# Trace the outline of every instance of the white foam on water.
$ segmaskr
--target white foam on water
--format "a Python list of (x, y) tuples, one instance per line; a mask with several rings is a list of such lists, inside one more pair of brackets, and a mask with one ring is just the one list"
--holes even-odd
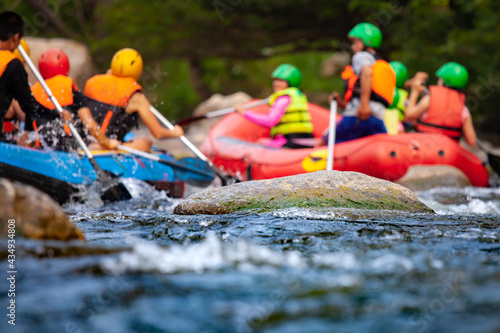
[[(462, 215), (473, 214), (500, 214), (500, 188), (488, 188), (466, 187), (464, 188), (436, 188), (426, 191), (417, 192), (418, 199), (431, 208), (437, 213), (442, 215), (449, 214), (458, 214)], [(443, 201), (457, 201), (455, 200), (449, 200), (450, 193), (454, 196), (462, 196), (467, 201), (457, 204), (439, 203), (440, 199), (443, 195), (446, 199)]]
[(408, 258), (403, 256), (392, 254), (386, 254), (372, 260), (368, 264), (371, 269), (379, 273), (386, 273), (399, 272), (402, 270), (406, 272), (413, 270), (415, 266), (413, 262)]
[(306, 267), (305, 261), (298, 252), (291, 252), (281, 253), (262, 246), (254, 245), (244, 241), (239, 241), (235, 243), (224, 243), (211, 232), (202, 242), (185, 246), (176, 245), (166, 248), (142, 240), (130, 239), (134, 249), (130, 252), (124, 252), (117, 258), (106, 259), (103, 263), (104, 268), (115, 273), (120, 273), (125, 271), (156, 272), (167, 274), (171, 274), (183, 272), (192, 272), (199, 273), (209, 270), (216, 270), (243, 265), (247, 271), (250, 266), (264, 266), (302, 268)]
[[(408, 272), (416, 268), (416, 264), (412, 261), (418, 259), (414, 258), (410, 258), (403, 256), (390, 253), (380, 255), (375, 257), (365, 258), (362, 260), (358, 259), (355, 254), (344, 252), (336, 252), (332, 253), (324, 253), (313, 255), (312, 262), (317, 266), (330, 268), (336, 270), (359, 271), (367, 270), (373, 272), (385, 274), (404, 272)], [(442, 263), (433, 259), (431, 259), (428, 265), (436, 269), (442, 268)]]
[(157, 191), (154, 187), (147, 183), (143, 181), (133, 178), (122, 178), (120, 180), (127, 189), (132, 197), (133, 199), (138, 198), (155, 196), (165, 192)]
[(449, 214), (453, 211), (447, 206), (442, 204), (435, 200), (423, 198), (419, 198), (420, 201), (433, 210), (438, 214), (444, 215)]
[(469, 202), (464, 204), (456, 205), (451, 205), (447, 207), (454, 213), (462, 213), (483, 214), (493, 214), (500, 213), (500, 201), (484, 201), (480, 199), (473, 199)]
[(324, 266), (332, 268), (341, 269), (351, 270), (361, 268), (362, 264), (357, 259), (355, 255), (351, 253), (341, 252), (337, 252), (333, 253), (322, 253), (314, 255), (312, 259), (315, 264), (319, 266)]
[(316, 210), (312, 210), (307, 208), (297, 208), (293, 207), (291, 208), (281, 209), (273, 212), (272, 215), (276, 217), (283, 218), (295, 217), (295, 218), (318, 219), (328, 220), (329, 219), (342, 219), (347, 218), (338, 212), (334, 211), (328, 211), (320, 209)]

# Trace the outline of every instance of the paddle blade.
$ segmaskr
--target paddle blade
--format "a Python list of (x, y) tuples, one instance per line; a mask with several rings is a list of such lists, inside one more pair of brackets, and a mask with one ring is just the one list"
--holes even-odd
[(106, 202), (111, 202), (131, 199), (132, 197), (130, 193), (123, 183), (119, 182), (114, 182), (113, 180), (113, 184), (110, 184), (104, 187), (103, 186), (102, 192), (100, 196), (103, 201)]
[(190, 124), (195, 121), (202, 120), (200, 119), (204, 119), (207, 117), (204, 115), (200, 116), (192, 116), (184, 118), (178, 121), (176, 124), (182, 127)]
[(200, 159), (191, 157), (187, 157), (176, 161), (180, 164), (185, 166), (193, 171), (187, 169), (179, 168), (175, 168), (175, 173), (179, 179), (191, 185), (202, 187), (205, 187), (211, 184), (215, 177), (215, 175), (208, 164)]
[(500, 156), (492, 154), (493, 153), (488, 152), (487, 154), (489, 163), (494, 171), (499, 175), (500, 175)]

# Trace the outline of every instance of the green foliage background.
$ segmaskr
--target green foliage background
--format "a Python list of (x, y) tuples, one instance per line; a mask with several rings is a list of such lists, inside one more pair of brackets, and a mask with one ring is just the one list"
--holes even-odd
[(497, 107), (500, 103), (499, 87), (500, 83), (500, 2), (493, 0), (395, 0), (388, 1), (356, 0), (273, 0), (186, 0), (180, 1), (86, 0), (6, 0), (2, 8), (18, 11), (29, 24), (28, 34), (33, 36), (73, 38), (88, 45), (99, 70), (105, 71), (114, 52), (124, 47), (133, 47), (142, 54), (146, 65), (142, 79), (149, 98), (171, 119), (177, 119), (190, 114), (195, 106), (212, 93), (228, 94), (238, 91), (244, 91), (255, 97), (264, 97), (271, 93), (269, 75), (276, 66), (284, 62), (293, 63), (300, 68), (304, 76), (302, 88), (309, 97), (318, 102), (325, 101), (329, 92), (342, 89), (340, 77), (322, 78), (319, 74), (320, 63), (335, 52), (349, 50), (346, 34), (357, 22), (369, 21), (379, 26), (383, 32), (384, 40), (380, 53), (386, 60), (399, 60), (406, 64), (412, 76), (417, 71), (425, 71), (431, 74), (431, 83), (435, 82), (434, 72), (445, 62), (454, 61), (461, 63), (469, 70), (468, 101), (476, 124), (484, 130), (500, 133), (500, 117)]

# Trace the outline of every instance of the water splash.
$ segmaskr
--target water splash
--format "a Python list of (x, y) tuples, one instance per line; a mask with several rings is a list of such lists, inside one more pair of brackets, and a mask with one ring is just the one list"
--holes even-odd
[(161, 247), (155, 244), (135, 239), (128, 240), (133, 246), (132, 252), (122, 253), (118, 259), (108, 259), (103, 262), (103, 268), (115, 274), (123, 273), (125, 271), (154, 272), (169, 274), (184, 272), (190, 272), (201, 273), (208, 270), (219, 270), (235, 266), (245, 269), (251, 269), (256, 266), (263, 266), (305, 268), (305, 262), (298, 252), (281, 253), (259, 245), (254, 245), (242, 240), (235, 243), (224, 243), (216, 237), (213, 233), (209, 233), (204, 241), (186, 246), (173, 246), (166, 248)]
[(464, 215), (478, 214), (485, 215), (489, 214), (494, 215), (500, 214), (500, 188), (488, 188), (467, 187), (463, 188), (437, 188), (423, 192), (416, 192), (419, 199), (439, 214), (447, 214), (454, 213)]

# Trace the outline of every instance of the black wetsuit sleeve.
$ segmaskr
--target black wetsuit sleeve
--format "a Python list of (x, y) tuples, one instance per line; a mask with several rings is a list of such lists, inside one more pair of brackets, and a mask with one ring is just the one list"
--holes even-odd
[(59, 111), (49, 109), (38, 103), (32, 94), (29, 86), (27, 74), (20, 60), (14, 59), (7, 66), (3, 75), (7, 76), (9, 83), (7, 87), (9, 94), (18, 101), (22, 110), (31, 118), (38, 118), (50, 120), (55, 119), (59, 117)]
[(81, 92), (77, 90), (73, 90), (73, 103), (71, 112), (76, 113), (77, 113), (79, 109), (86, 106), (86, 100), (84, 96)]

